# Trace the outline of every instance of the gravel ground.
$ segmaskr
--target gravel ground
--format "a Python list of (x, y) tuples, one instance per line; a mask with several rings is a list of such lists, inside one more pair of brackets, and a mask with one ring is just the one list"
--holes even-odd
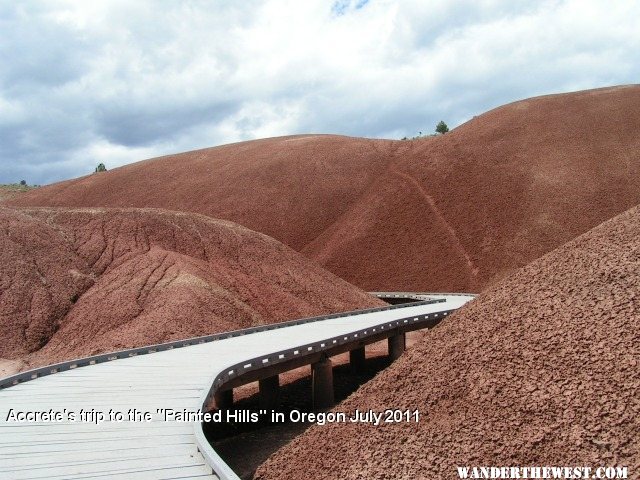
[(421, 409), (424, 418), (418, 423), (403, 423), (378, 427), (362, 424), (338, 424), (314, 426), (268, 459), (257, 471), (256, 480), (371, 479), (458, 479), (456, 466), (564, 465), (575, 466), (628, 466), (630, 478), (640, 477), (640, 208), (633, 208), (539, 259), (482, 294), (479, 298), (441, 323), (403, 357), (336, 407), (336, 411), (400, 409)]

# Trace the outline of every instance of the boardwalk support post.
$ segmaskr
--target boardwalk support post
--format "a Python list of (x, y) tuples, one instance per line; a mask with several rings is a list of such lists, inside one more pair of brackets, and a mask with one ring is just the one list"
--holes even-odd
[(279, 404), (279, 375), (276, 374), (259, 380), (260, 408), (265, 409), (272, 410), (277, 408)]
[(233, 405), (233, 389), (229, 389), (222, 391), (217, 391), (214, 396), (215, 403), (218, 410), (223, 410), (230, 409)]
[(312, 364), (312, 388), (313, 406), (314, 410), (318, 410), (330, 408), (334, 405), (333, 373), (331, 360), (326, 356), (317, 362)]
[(397, 360), (402, 354), (405, 350), (406, 346), (406, 337), (405, 333), (399, 333), (399, 334), (392, 336), (388, 338), (388, 352), (389, 358), (393, 361)]
[(365, 361), (366, 355), (364, 346), (351, 350), (349, 353), (350, 364), (352, 373), (362, 373), (365, 368)]

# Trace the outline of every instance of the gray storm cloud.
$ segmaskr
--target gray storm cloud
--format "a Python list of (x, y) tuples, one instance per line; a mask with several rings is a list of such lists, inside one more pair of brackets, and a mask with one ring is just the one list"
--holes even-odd
[(564, 2), (377, 0), (304, 1), (269, 0), (238, 2), (175, 2), (159, 4), (153, 1), (39, 2), (6, 2), (0, 8), (0, 183), (25, 181), (42, 184), (90, 173), (99, 161), (111, 168), (148, 157), (254, 138), (308, 132), (396, 138), (431, 131), (440, 118), (454, 126), (494, 106), (529, 96), (638, 81), (640, 34), (634, 20), (640, 17), (640, 5), (635, 2), (568, 1)]

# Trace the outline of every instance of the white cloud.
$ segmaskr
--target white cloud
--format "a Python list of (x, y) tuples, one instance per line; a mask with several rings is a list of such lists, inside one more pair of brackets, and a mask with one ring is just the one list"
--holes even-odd
[(27, 177), (30, 183), (42, 183), (89, 173), (100, 160), (110, 167), (151, 156), (240, 140), (293, 133), (319, 132), (369, 136), (403, 136), (431, 130), (440, 118), (454, 125), (497, 105), (533, 95), (632, 82), (638, 78), (640, 38), (635, 19), (640, 18), (640, 5), (632, 1), (504, 1), (344, 0), (186, 1), (182, 2), (68, 1), (18, 2), (0, 5), (0, 171), (0, 183)]

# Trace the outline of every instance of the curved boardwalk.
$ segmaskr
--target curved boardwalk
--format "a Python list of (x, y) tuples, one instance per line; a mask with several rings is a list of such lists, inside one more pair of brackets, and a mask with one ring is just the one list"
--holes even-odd
[[(237, 478), (215, 453), (202, 434), (201, 422), (163, 421), (157, 409), (166, 408), (196, 412), (209, 402), (223, 371), (227, 377), (239, 368), (259, 369), (289, 355), (301, 357), (327, 349), (337, 342), (355, 341), (389, 328), (416, 322), (416, 328), (421, 328), (423, 319), (441, 317), (470, 300), (472, 296), (444, 295), (441, 302), (407, 306), (333, 318), (211, 341), (204, 343), (65, 370), (0, 389), (0, 476), (3, 480), (20, 479), (72, 479), (107, 478), (146, 479)], [(64, 413), (65, 409), (78, 414), (81, 410), (108, 415), (110, 409), (126, 414), (132, 409), (153, 414), (151, 422), (105, 422), (98, 425), (85, 422), (19, 422), (6, 418), (10, 412), (59, 411)], [(273, 354), (283, 352), (274, 360)]]

